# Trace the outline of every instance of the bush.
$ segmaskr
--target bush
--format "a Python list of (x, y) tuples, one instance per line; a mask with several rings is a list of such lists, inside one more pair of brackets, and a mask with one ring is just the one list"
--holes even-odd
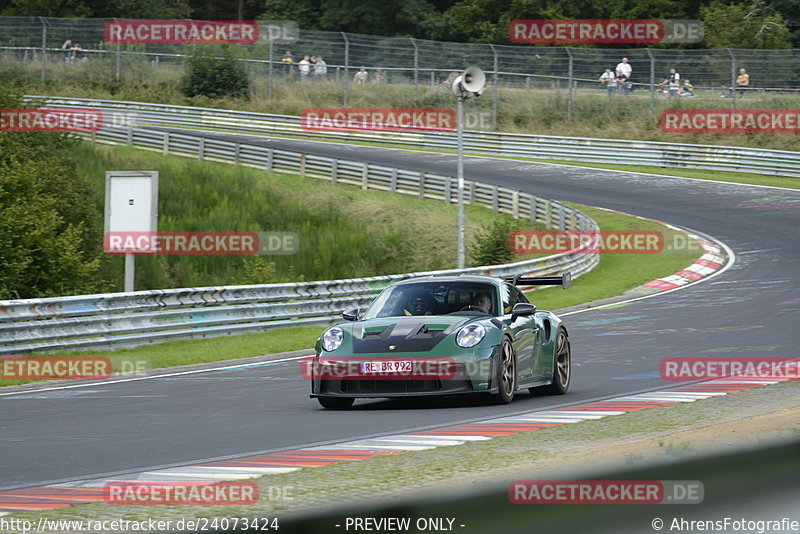
[(500, 219), (487, 226), (483, 226), (481, 231), (476, 235), (474, 245), (474, 250), (471, 255), (472, 259), (471, 263), (477, 266), (493, 265), (509, 263), (513, 260), (514, 256), (508, 246), (509, 237), (511, 232), (516, 229), (513, 220)]
[(221, 53), (221, 58), (219, 54), (195, 54), (187, 60), (187, 73), (183, 78), (181, 84), (181, 92), (188, 97), (203, 96), (211, 98), (219, 98), (224, 96), (247, 97), (249, 93), (249, 81), (244, 68), (234, 57), (229, 48), (225, 47)]

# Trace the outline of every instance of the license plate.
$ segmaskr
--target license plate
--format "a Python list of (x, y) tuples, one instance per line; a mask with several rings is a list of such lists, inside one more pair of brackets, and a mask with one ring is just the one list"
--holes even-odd
[(412, 370), (412, 362), (407, 360), (403, 361), (387, 360), (385, 361), (376, 361), (360, 362), (361, 373), (364, 374), (400, 373), (410, 373)]

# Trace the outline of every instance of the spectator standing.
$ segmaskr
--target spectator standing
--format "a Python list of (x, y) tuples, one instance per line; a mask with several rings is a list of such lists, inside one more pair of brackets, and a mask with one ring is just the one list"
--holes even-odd
[(374, 84), (380, 84), (385, 83), (386, 79), (385, 75), (380, 67), (377, 67), (372, 82)]
[(305, 55), (302, 60), (298, 64), (298, 68), (300, 76), (300, 81), (307, 81), (311, 68), (311, 64), (309, 55)]
[(74, 62), (74, 54), (72, 51), (72, 44), (73, 44), (71, 39), (67, 39), (63, 44), (61, 48), (63, 51), (63, 58), (65, 63), (70, 64)]
[(744, 68), (739, 68), (739, 74), (736, 80), (736, 89), (739, 94), (743, 96), (744, 92), (749, 88), (750, 82), (750, 76)]
[(353, 81), (357, 84), (366, 84), (368, 77), (368, 72), (366, 71), (366, 67), (362, 66), (354, 75)]
[(74, 62), (76, 60), (79, 62), (83, 62), (87, 61), (87, 57), (80, 44), (76, 42), (71, 48), (72, 54), (73, 52), (73, 57), (72, 61)]
[(662, 85), (667, 84), (668, 96), (672, 97), (677, 95), (679, 91), (680, 87), (680, 75), (675, 68), (671, 68), (667, 77), (667, 78), (662, 81)]
[(631, 85), (626, 76), (618, 71), (616, 78), (616, 89), (619, 94), (629, 94)]
[(286, 65), (286, 70), (287, 76), (291, 74), (292, 65), (295, 63), (295, 56), (293, 55), (291, 50), (286, 50), (284, 55), (282, 57), (281, 62)]
[(618, 63), (615, 70), (618, 77), (620, 74), (624, 75), (626, 79), (630, 79), (632, 76), (632, 67), (628, 61), (628, 57), (623, 57), (620, 63)]
[(326, 79), (327, 71), (327, 64), (321, 56), (317, 56), (315, 64), (314, 74), (316, 80), (320, 81), (324, 81)]
[(608, 93), (611, 94), (616, 87), (616, 79), (614, 74), (610, 68), (606, 68), (604, 73), (599, 78), (600, 84), (608, 88)]

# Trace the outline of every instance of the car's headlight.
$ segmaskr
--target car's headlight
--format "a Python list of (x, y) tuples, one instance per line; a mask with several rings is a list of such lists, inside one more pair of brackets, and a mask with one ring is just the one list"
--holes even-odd
[(456, 344), (463, 348), (470, 348), (475, 346), (481, 342), (486, 333), (486, 329), (481, 324), (471, 324), (462, 328), (458, 333), (456, 337)]
[(343, 339), (343, 330), (339, 327), (332, 327), (326, 331), (322, 336), (322, 344), (325, 351), (333, 351), (339, 348), (342, 343)]

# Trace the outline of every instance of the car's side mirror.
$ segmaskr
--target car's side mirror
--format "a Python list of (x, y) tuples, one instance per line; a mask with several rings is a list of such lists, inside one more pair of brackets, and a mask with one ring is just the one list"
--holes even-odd
[(528, 303), (521, 302), (514, 305), (512, 309), (511, 318), (512, 322), (519, 317), (525, 317), (533, 315), (537, 309), (535, 305)]
[(359, 311), (357, 307), (356, 309), (354, 309), (343, 312), (342, 316), (344, 320), (351, 321), (357, 321), (359, 317)]

